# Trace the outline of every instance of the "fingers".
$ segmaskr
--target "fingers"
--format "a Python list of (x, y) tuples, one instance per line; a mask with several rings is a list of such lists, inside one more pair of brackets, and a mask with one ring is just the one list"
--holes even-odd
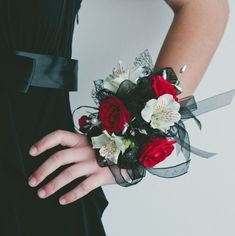
[(82, 176), (87, 176), (95, 172), (95, 170), (97, 167), (94, 160), (88, 160), (90, 161), (81, 162), (73, 165), (64, 170), (56, 177), (44, 186), (38, 190), (38, 193), (39, 197), (44, 198), (49, 196), (54, 193), (61, 188), (75, 179)]
[(80, 161), (87, 161), (91, 159), (97, 160), (94, 157), (94, 150), (89, 146), (85, 146), (83, 147), (69, 148), (57, 152), (50, 157), (40, 166), (37, 169), (29, 178), (29, 185), (33, 187), (37, 185), (44, 180), (47, 176), (53, 172), (58, 168), (63, 165), (64, 165)]
[(46, 135), (32, 146), (31, 147), (29, 151), (29, 154), (33, 156), (38, 155), (43, 152), (47, 150), (60, 144), (61, 145), (71, 147), (75, 147), (73, 146), (78, 145), (82, 146), (87, 144), (87, 140), (85, 136), (85, 135), (64, 130), (56, 130)]
[(59, 200), (60, 204), (64, 205), (75, 201), (89, 193), (89, 192), (102, 185), (104, 181), (104, 179), (102, 175), (98, 174), (93, 174), (80, 183), (79, 185), (70, 191), (59, 198)]

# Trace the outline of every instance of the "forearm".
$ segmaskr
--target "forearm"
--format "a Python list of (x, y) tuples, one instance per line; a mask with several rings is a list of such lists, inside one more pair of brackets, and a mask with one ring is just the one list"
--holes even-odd
[(187, 65), (187, 69), (181, 77), (180, 87), (184, 90), (178, 97), (181, 98), (192, 95), (196, 89), (204, 74), (216, 50), (224, 32), (228, 20), (229, 10), (228, 2), (225, 0), (190, 0), (186, 1), (180, 0), (168, 0), (167, 2), (174, 12), (174, 17), (172, 23), (166, 36), (155, 64), (155, 68), (170, 66), (177, 72), (178, 72), (181, 66), (185, 64)]

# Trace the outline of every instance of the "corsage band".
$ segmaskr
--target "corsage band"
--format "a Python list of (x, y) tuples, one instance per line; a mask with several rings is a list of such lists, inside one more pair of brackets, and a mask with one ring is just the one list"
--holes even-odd
[(70, 91), (77, 91), (78, 62), (78, 60), (53, 55), (36, 53), (32, 52), (23, 51), (15, 50), (0, 50), (0, 89), (7, 89), (27, 93), (30, 86), (64, 89)]
[[(104, 79), (95, 80), (92, 96), (96, 106), (82, 106), (78, 107), (73, 111), (73, 115), (82, 108), (86, 108), (86, 113), (79, 116), (78, 122), (79, 128), (75, 127), (77, 131), (86, 135), (95, 151), (98, 164), (102, 167), (109, 167), (118, 185), (127, 187), (136, 184), (141, 181), (146, 174), (146, 171), (154, 175), (165, 178), (173, 178), (187, 173), (191, 159), (189, 154), (191, 153), (204, 158), (209, 158), (217, 154), (202, 150), (191, 145), (188, 132), (184, 123), (185, 120), (193, 119), (200, 130), (202, 126), (197, 116), (230, 104), (235, 93), (235, 89), (208, 98), (196, 103), (194, 96), (190, 96), (180, 100), (177, 96), (183, 91), (180, 87), (180, 77), (187, 67), (185, 64), (179, 71), (179, 75), (170, 67), (159, 68), (153, 71), (153, 63), (149, 52), (146, 48), (140, 55), (136, 57), (132, 68), (125, 68), (120, 60), (118, 64), (111, 74)], [(171, 166), (159, 167), (159, 164), (169, 157), (176, 149), (175, 157), (182, 151), (184, 161)]]

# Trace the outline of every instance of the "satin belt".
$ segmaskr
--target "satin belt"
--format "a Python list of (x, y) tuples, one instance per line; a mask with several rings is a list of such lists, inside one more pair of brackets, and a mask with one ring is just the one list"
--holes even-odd
[(0, 89), (6, 89), (27, 93), (30, 86), (34, 86), (52, 88), (64, 89), (70, 91), (77, 91), (78, 62), (78, 60), (53, 55), (30, 52), (15, 50), (6, 51), (0, 50)]

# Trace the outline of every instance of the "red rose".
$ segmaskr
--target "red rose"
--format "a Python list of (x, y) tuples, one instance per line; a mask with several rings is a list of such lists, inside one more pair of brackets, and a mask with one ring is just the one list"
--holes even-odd
[(81, 116), (78, 122), (79, 124), (79, 126), (82, 130), (87, 123), (88, 118), (89, 120), (88, 116), (84, 115), (82, 116)]
[(152, 167), (154, 166), (165, 159), (171, 154), (174, 149), (174, 148), (173, 144), (177, 142), (174, 140), (168, 140), (162, 137), (155, 137), (157, 138), (153, 138), (147, 143), (143, 144), (140, 151), (140, 155), (139, 160), (142, 165), (146, 167)]
[(162, 76), (156, 75), (158, 76), (150, 75), (150, 77), (152, 80), (152, 88), (155, 93), (155, 94), (157, 98), (162, 95), (167, 94), (171, 94), (175, 100), (177, 103), (178, 101), (178, 99), (176, 90), (172, 84), (169, 81), (165, 80)]
[(129, 112), (126, 108), (124, 104), (121, 100), (114, 96), (113, 96), (101, 101), (99, 109), (99, 116), (102, 124), (102, 128), (108, 131), (113, 132), (119, 131), (123, 131), (125, 122), (127, 122), (131, 120), (131, 115)]

